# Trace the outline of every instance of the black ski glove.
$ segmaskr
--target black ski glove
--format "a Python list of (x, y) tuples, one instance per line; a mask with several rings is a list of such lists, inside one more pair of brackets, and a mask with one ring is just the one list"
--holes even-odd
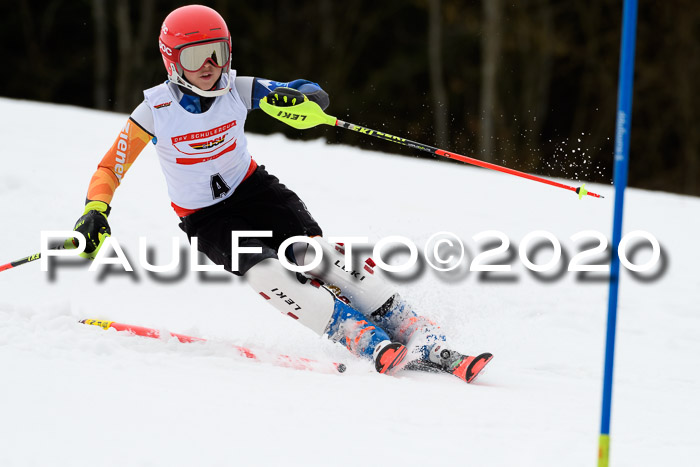
[(286, 107), (300, 104), (306, 100), (316, 102), (324, 111), (329, 105), (329, 96), (325, 91), (314, 86), (303, 84), (299, 90), (293, 88), (283, 87), (279, 87), (269, 93), (267, 97), (267, 102), (272, 105), (279, 107)]
[(269, 93), (267, 97), (267, 102), (272, 105), (278, 107), (288, 107), (300, 104), (307, 100), (306, 96), (300, 91), (296, 89), (285, 87), (278, 87)]
[[(75, 224), (74, 231), (78, 231), (84, 235), (86, 240), (86, 246), (84, 252), (79, 255), (82, 257), (92, 259), (96, 256), (106, 237), (111, 235), (111, 230), (107, 220), (111, 207), (106, 203), (99, 201), (92, 201), (88, 200), (84, 213)], [(77, 239), (73, 239), (73, 243), (77, 248), (78, 244)]]

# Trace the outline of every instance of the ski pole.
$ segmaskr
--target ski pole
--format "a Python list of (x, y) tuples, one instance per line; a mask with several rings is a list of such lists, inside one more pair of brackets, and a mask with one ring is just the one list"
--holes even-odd
[[(310, 359), (282, 354), (278, 355), (261, 355), (249, 348), (236, 345), (231, 345), (243, 357), (257, 361), (266, 361), (277, 366), (286, 367), (303, 370), (309, 370), (325, 372), (336, 372), (343, 373), (346, 369), (346, 365), (342, 363), (330, 362), (322, 362)], [(84, 319), (79, 323), (90, 325), (97, 326), (107, 330), (111, 328), (117, 331), (125, 331), (139, 336), (159, 339), (161, 334), (160, 331), (156, 329), (133, 325), (101, 320)], [(177, 338), (181, 343), (206, 342), (206, 339), (169, 332), (170, 336)]]
[(0, 271), (3, 271), (9, 269), (40, 259), (42, 253), (36, 253), (20, 260), (13, 261), (4, 265), (0, 265)]
[[(0, 272), (9, 269), (31, 262), (35, 261), (41, 258), (41, 253), (36, 253), (29, 256), (0, 266)], [(68, 238), (64, 243), (50, 249), (58, 250), (69, 249), (68, 245), (74, 245), (73, 240)]]
[[(309, 100), (298, 91), (285, 88), (278, 88), (270, 94), (277, 93), (276, 100), (282, 99), (282, 105), (272, 105), (267, 100), (269, 96), (260, 100), (260, 107), (269, 115), (297, 129), (307, 129), (322, 124), (353, 130), (363, 134), (406, 146), (436, 155), (513, 175), (575, 192), (581, 198), (586, 195), (598, 198), (603, 198), (603, 196), (586, 190), (584, 184), (580, 187), (574, 187), (533, 175), (448, 151), (368, 128), (340, 120), (335, 117), (325, 114), (318, 104)], [(303, 102), (297, 105), (295, 100), (303, 96)]]

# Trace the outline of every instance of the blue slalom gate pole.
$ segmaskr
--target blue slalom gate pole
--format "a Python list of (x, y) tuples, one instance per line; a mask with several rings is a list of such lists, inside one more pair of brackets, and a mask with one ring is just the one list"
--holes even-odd
[(599, 445), (598, 467), (607, 467), (609, 459), (611, 406), (613, 379), (613, 370), (618, 298), (620, 263), (618, 253), (618, 247), (621, 240), (625, 189), (627, 184), (633, 84), (637, 11), (637, 0), (624, 0), (622, 33), (619, 68), (618, 97), (616, 127), (614, 176), (615, 196), (612, 241), (612, 250), (609, 292), (605, 360), (601, 425)]

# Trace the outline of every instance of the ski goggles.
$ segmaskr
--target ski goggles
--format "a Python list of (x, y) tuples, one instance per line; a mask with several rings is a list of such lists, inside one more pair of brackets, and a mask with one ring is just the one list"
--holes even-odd
[(195, 72), (199, 70), (208, 62), (219, 68), (225, 67), (230, 62), (230, 50), (228, 41), (217, 41), (185, 46), (179, 52), (179, 62), (183, 69), (189, 72)]

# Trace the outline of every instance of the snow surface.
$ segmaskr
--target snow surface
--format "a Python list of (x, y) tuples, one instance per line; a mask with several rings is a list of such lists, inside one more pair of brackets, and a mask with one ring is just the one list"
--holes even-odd
[[(374, 373), (369, 362), (356, 360), (339, 346), (319, 338), (268, 306), (237, 277), (211, 273), (207, 282), (186, 269), (182, 278), (166, 282), (147, 274), (138, 263), (138, 237), (146, 235), (160, 265), (169, 258), (171, 237), (187, 245), (169, 202), (153, 148), (149, 146), (130, 171), (115, 198), (109, 224), (137, 272), (104, 274), (89, 272), (85, 264), (58, 266), (53, 279), (36, 264), (28, 264), (0, 274), (0, 466), (248, 465), (379, 465), (592, 466), (597, 458), (608, 285), (605, 280), (582, 282), (570, 271), (545, 282), (527, 270), (514, 252), (512, 273), (484, 277), (465, 266), (446, 274), (425, 267), (396, 283), (405, 297), (449, 332), (456, 348), (468, 353), (492, 351), (496, 358), (476, 384), (467, 385), (448, 375), (408, 374), (393, 378)], [(613, 199), (612, 186), (586, 186), (607, 198), (578, 200), (568, 192), (499, 173), (452, 163), (406, 158), (342, 146), (250, 135), (252, 155), (302, 197), (328, 235), (368, 236), (373, 243), (389, 235), (406, 235), (421, 248), (430, 235), (443, 230), (456, 233), (467, 245), (469, 262), (480, 246), (471, 237), (485, 230), (501, 230), (511, 239), (511, 252), (529, 231), (546, 230), (556, 234), (569, 258), (581, 247), (568, 238), (581, 230), (596, 230), (610, 237)], [(695, 466), (700, 455), (700, 371), (700, 281), (697, 246), (700, 198), (628, 189), (624, 231), (647, 230), (661, 242), (665, 267), (648, 281), (622, 273), (613, 405), (611, 466)], [(0, 264), (38, 252), (41, 230), (69, 230), (81, 212), (87, 185), (94, 168), (123, 125), (126, 115), (0, 98), (2, 153), (0, 169)], [(347, 363), (346, 374), (332, 375), (290, 369), (245, 360), (230, 349), (231, 343), (269, 351)], [(174, 339), (149, 339), (78, 324), (84, 318), (106, 319), (208, 338), (208, 343), (181, 344)], [(633, 261), (643, 264), (651, 251), (642, 247)], [(545, 263), (552, 253), (544, 248), (534, 262)]]

